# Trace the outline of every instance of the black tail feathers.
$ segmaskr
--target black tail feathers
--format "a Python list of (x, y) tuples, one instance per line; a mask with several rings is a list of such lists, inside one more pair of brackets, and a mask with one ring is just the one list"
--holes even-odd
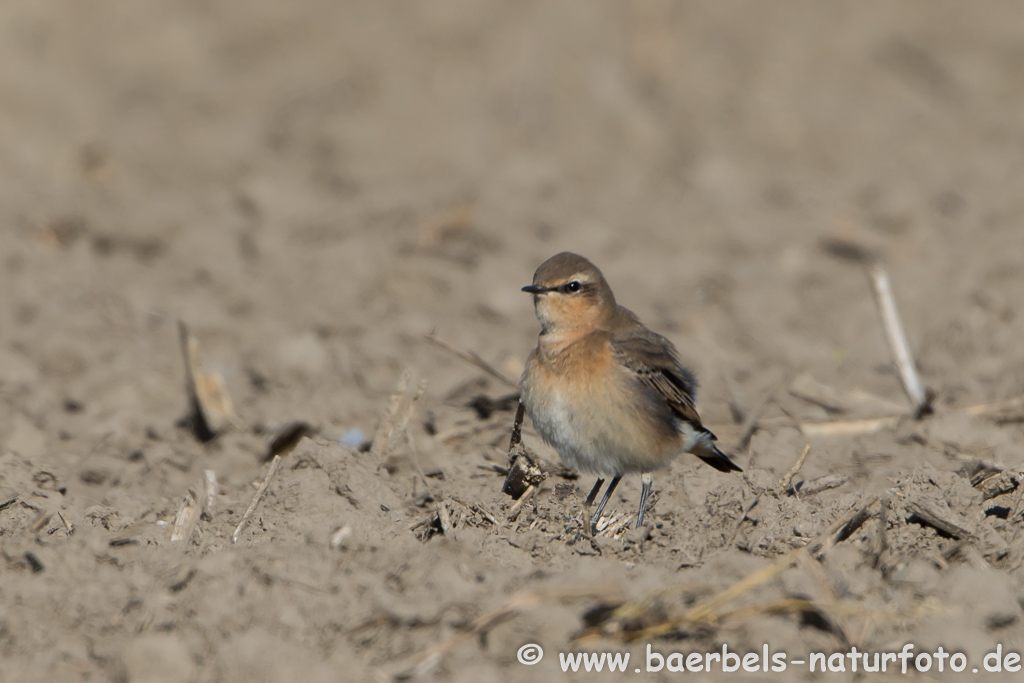
[(730, 456), (719, 449), (715, 446), (712, 454), (708, 455), (701, 454), (697, 454), (699, 458), (712, 467), (721, 472), (742, 472), (743, 470), (731, 460)]

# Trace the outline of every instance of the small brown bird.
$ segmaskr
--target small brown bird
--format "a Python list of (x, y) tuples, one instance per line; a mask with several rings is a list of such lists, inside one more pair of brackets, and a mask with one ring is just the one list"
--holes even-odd
[(543, 439), (557, 450), (565, 466), (600, 475), (585, 503), (589, 509), (608, 475), (612, 478), (591, 521), (591, 533), (596, 533), (596, 526), (611, 494), (625, 473), (641, 472), (642, 488), (637, 527), (643, 523), (646, 502), (653, 483), (652, 471), (667, 466), (674, 455), (690, 452), (721, 472), (743, 471), (715, 445), (716, 436), (703, 426), (695, 407), (696, 380), (692, 372), (681, 365), (672, 342), (646, 328), (632, 312), (617, 304), (612, 291), (599, 269), (580, 255), (563, 251), (544, 262), (536, 271), (532, 284), (521, 289), (533, 295), (536, 314), (542, 326), (537, 347), (530, 354), (521, 381), (521, 401)]

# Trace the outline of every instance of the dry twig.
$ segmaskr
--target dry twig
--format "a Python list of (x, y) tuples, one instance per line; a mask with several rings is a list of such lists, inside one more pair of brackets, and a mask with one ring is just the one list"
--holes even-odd
[(840, 646), (844, 649), (849, 649), (850, 641), (847, 635), (849, 629), (842, 616), (838, 600), (833, 589), (832, 584), (822, 564), (805, 553), (798, 555), (798, 565), (814, 577), (821, 597), (821, 603), (817, 606), (813, 605), (800, 611), (815, 613), (822, 619), (828, 630), (838, 641)]
[[(522, 423), (525, 413), (524, 405), (520, 403), (516, 412), (508, 452), (509, 468), (502, 488), (502, 492), (520, 500), (529, 490), (539, 486), (548, 476), (541, 468), (538, 460), (526, 447), (522, 441), (521, 434)], [(517, 505), (513, 510), (519, 510)]]
[(880, 263), (875, 263), (868, 270), (869, 275), (882, 320), (887, 341), (893, 356), (893, 361), (896, 366), (905, 390), (914, 408), (915, 418), (931, 412), (933, 394), (924, 387), (917, 372), (903, 326), (897, 310), (888, 274)]
[(743, 425), (738, 441), (738, 448), (745, 451), (748, 449), (751, 440), (756, 431), (761, 427), (763, 414), (774, 399), (779, 388), (782, 384), (782, 380), (778, 380), (764, 396), (754, 409), (749, 412)]
[(455, 541), (455, 534), (452, 527), (452, 523), (448, 506), (446, 502), (441, 502), (436, 505), (436, 509), (441, 530), (444, 535)]
[(872, 566), (876, 569), (882, 569), (883, 577), (887, 572), (882, 566), (882, 558), (889, 547), (887, 537), (889, 502), (888, 496), (880, 498), (880, 511), (878, 516), (877, 539), (877, 548), (873, 558)]
[(370, 449), (370, 455), (381, 458), (385, 456), (388, 443), (395, 427), (395, 423), (411, 377), (411, 371), (407, 368), (402, 372), (389, 400), (387, 407), (383, 413)]
[(513, 523), (516, 519), (521, 509), (527, 500), (533, 496), (537, 490), (537, 486), (530, 484), (521, 496), (516, 502), (510, 510), (508, 516), (508, 521)]
[[(187, 492), (183, 499), (182, 504), (176, 516), (175, 522), (171, 537), (171, 542), (184, 541), (188, 541), (191, 537), (196, 522), (199, 516), (199, 507), (191, 492)], [(184, 547), (187, 548), (187, 542)]]
[(478, 513), (493, 525), (498, 528), (502, 526), (495, 517), (483, 504), (473, 503), (465, 500), (457, 496), (450, 496), (451, 500), (465, 507)]
[[(631, 641), (652, 638), (668, 634), (687, 624), (704, 623), (717, 623), (722, 615), (722, 609), (733, 600), (775, 577), (793, 566), (796, 561), (796, 551), (784, 556), (772, 564), (754, 572), (743, 579), (687, 611), (679, 617), (666, 619), (656, 624), (641, 629), (629, 631), (621, 631), (616, 634), (625, 641)], [(645, 612), (649, 598), (644, 598), (626, 604), (613, 611), (609, 621), (619, 622), (633, 618)], [(601, 637), (600, 632), (592, 630), (581, 638), (582, 641), (589, 635)]]
[[(838, 522), (831, 528), (824, 543), (821, 547), (823, 551), (849, 538), (869, 519), (873, 516), (871, 509), (881, 500), (877, 496), (870, 499), (860, 507), (854, 515)], [(811, 548), (817, 550), (812, 544)]]
[(73, 534), (75, 530), (74, 524), (69, 521), (66, 517), (62, 511), (58, 510), (57, 514), (65, 530), (65, 535), (69, 536)]
[(235, 412), (224, 378), (219, 372), (204, 373), (201, 369), (201, 359), (199, 341), (191, 335), (184, 321), (179, 321), (179, 333), (186, 373), (186, 389), (190, 405), (190, 413), (189, 417), (194, 434), (201, 441), (209, 441), (230, 425), (238, 426), (242, 423)]
[(802, 496), (808, 496), (841, 486), (847, 482), (846, 476), (835, 474), (829, 474), (804, 483), (795, 490)]
[(345, 525), (334, 530), (330, 536), (329, 547), (336, 549), (342, 548), (352, 533), (352, 529), (350, 525)]
[(932, 527), (944, 534), (949, 536), (957, 540), (964, 540), (973, 538), (974, 534), (968, 530), (946, 519), (941, 516), (931, 508), (917, 501), (911, 501), (905, 505), (905, 509), (912, 517), (916, 517), (919, 521)]
[(789, 388), (789, 393), (797, 397), (820, 406), (830, 412), (850, 413), (854, 411), (869, 414), (899, 414), (905, 411), (903, 407), (895, 403), (862, 390), (840, 390), (820, 382), (808, 373), (802, 373), (794, 379)]
[(52, 517), (52, 514), (44, 510), (40, 510), (36, 517), (26, 530), (26, 533), (37, 533), (47, 525)]
[[(854, 436), (875, 433), (885, 429), (896, 427), (905, 416), (903, 410), (892, 414), (860, 419), (826, 421), (822, 422), (803, 422), (790, 417), (757, 421), (756, 427), (796, 426), (805, 436), (812, 437)], [(1024, 396), (1018, 398), (993, 401), (948, 409), (953, 412), (962, 412), (969, 415), (989, 418), (999, 423), (1024, 421)]]
[(622, 531), (629, 528), (632, 520), (632, 514), (615, 513), (609, 517), (603, 517), (598, 521), (597, 528), (597, 535), (613, 538)]
[(807, 444), (799, 458), (785, 475), (779, 480), (779, 489), (784, 492), (789, 491), (791, 487), (793, 478), (799, 471), (805, 462), (810, 450), (810, 444)]
[(1024, 420), (1024, 396), (1016, 398), (989, 402), (969, 406), (959, 409), (970, 415), (989, 417), (999, 422), (1018, 422)]
[(241, 534), (266, 491), (270, 482), (280, 465), (281, 459), (281, 455), (275, 455), (269, 466), (268, 472), (259, 487), (250, 504), (232, 535), (232, 544), (237, 543)]
[(468, 420), (457, 423), (450, 428), (434, 435), (434, 439), (439, 442), (447, 444), (457, 439), (466, 439), (477, 435), (491, 431), (497, 431), (501, 426), (500, 422), (492, 420), (480, 420), (475, 418), (470, 421)]
[(204, 471), (204, 482), (205, 498), (201, 517), (208, 521), (212, 521), (216, 514), (220, 490), (215, 471), (208, 469)]
[(508, 448), (510, 454), (513, 449), (521, 443), (522, 435), (522, 426), (525, 415), (525, 405), (520, 401), (515, 414), (513, 426), (510, 438), (509, 449)]
[(417, 386), (416, 392), (406, 407), (398, 421), (398, 432), (408, 435), (408, 425), (413, 414), (418, 404), (425, 392), (428, 384), (426, 379), (421, 379)]
[(519, 385), (499, 371), (473, 351), (465, 351), (458, 348), (448, 342), (441, 339), (432, 332), (425, 335), (426, 340), (447, 351), (459, 358), (474, 366), (502, 382), (512, 388), (518, 390)]
[(803, 435), (810, 437), (845, 436), (852, 436), (876, 433), (883, 429), (896, 427), (901, 419), (898, 415), (876, 418), (823, 422), (806, 422), (798, 423), (798, 427)]
[[(802, 600), (774, 601), (736, 610), (724, 609), (733, 601), (784, 572), (798, 563), (807, 562), (809, 566), (815, 563), (810, 556), (824, 552), (849, 536), (871, 516), (870, 511), (879, 499), (872, 498), (860, 507), (852, 517), (839, 520), (827, 530), (822, 532), (807, 546), (789, 553), (677, 616), (665, 616), (656, 604), (672, 593), (691, 589), (690, 585), (658, 589), (638, 599), (624, 604), (612, 611), (602, 623), (587, 630), (580, 639), (605, 638), (612, 635), (625, 641), (631, 641), (668, 635), (685, 626), (701, 624), (716, 625), (727, 619), (747, 618), (760, 614), (783, 611), (816, 612), (834, 626), (833, 632), (841, 639), (845, 638), (843, 627), (830, 610), (838, 610), (830, 589), (823, 591), (830, 604), (820, 604)], [(652, 614), (658, 618), (659, 622), (640, 628), (630, 628), (631, 624), (643, 623), (643, 616)]]

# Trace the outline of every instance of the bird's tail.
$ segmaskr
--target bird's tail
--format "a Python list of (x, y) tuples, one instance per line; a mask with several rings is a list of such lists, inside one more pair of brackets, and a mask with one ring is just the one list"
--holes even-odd
[(722, 472), (742, 472), (743, 470), (731, 460), (730, 456), (723, 452), (716, 445), (712, 444), (710, 450), (693, 453), (706, 463), (716, 469)]

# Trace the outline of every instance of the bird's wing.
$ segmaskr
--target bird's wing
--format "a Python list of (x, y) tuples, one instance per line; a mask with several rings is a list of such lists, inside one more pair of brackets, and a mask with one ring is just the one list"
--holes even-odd
[(706, 433), (713, 439), (717, 438), (702, 423), (695, 405), (697, 383), (694, 375), (680, 364), (674, 348), (667, 339), (647, 330), (632, 330), (625, 333), (613, 334), (611, 338), (612, 349), (620, 363), (634, 374), (643, 384), (652, 389), (664, 399), (675, 416), (691, 425), (697, 431)]

